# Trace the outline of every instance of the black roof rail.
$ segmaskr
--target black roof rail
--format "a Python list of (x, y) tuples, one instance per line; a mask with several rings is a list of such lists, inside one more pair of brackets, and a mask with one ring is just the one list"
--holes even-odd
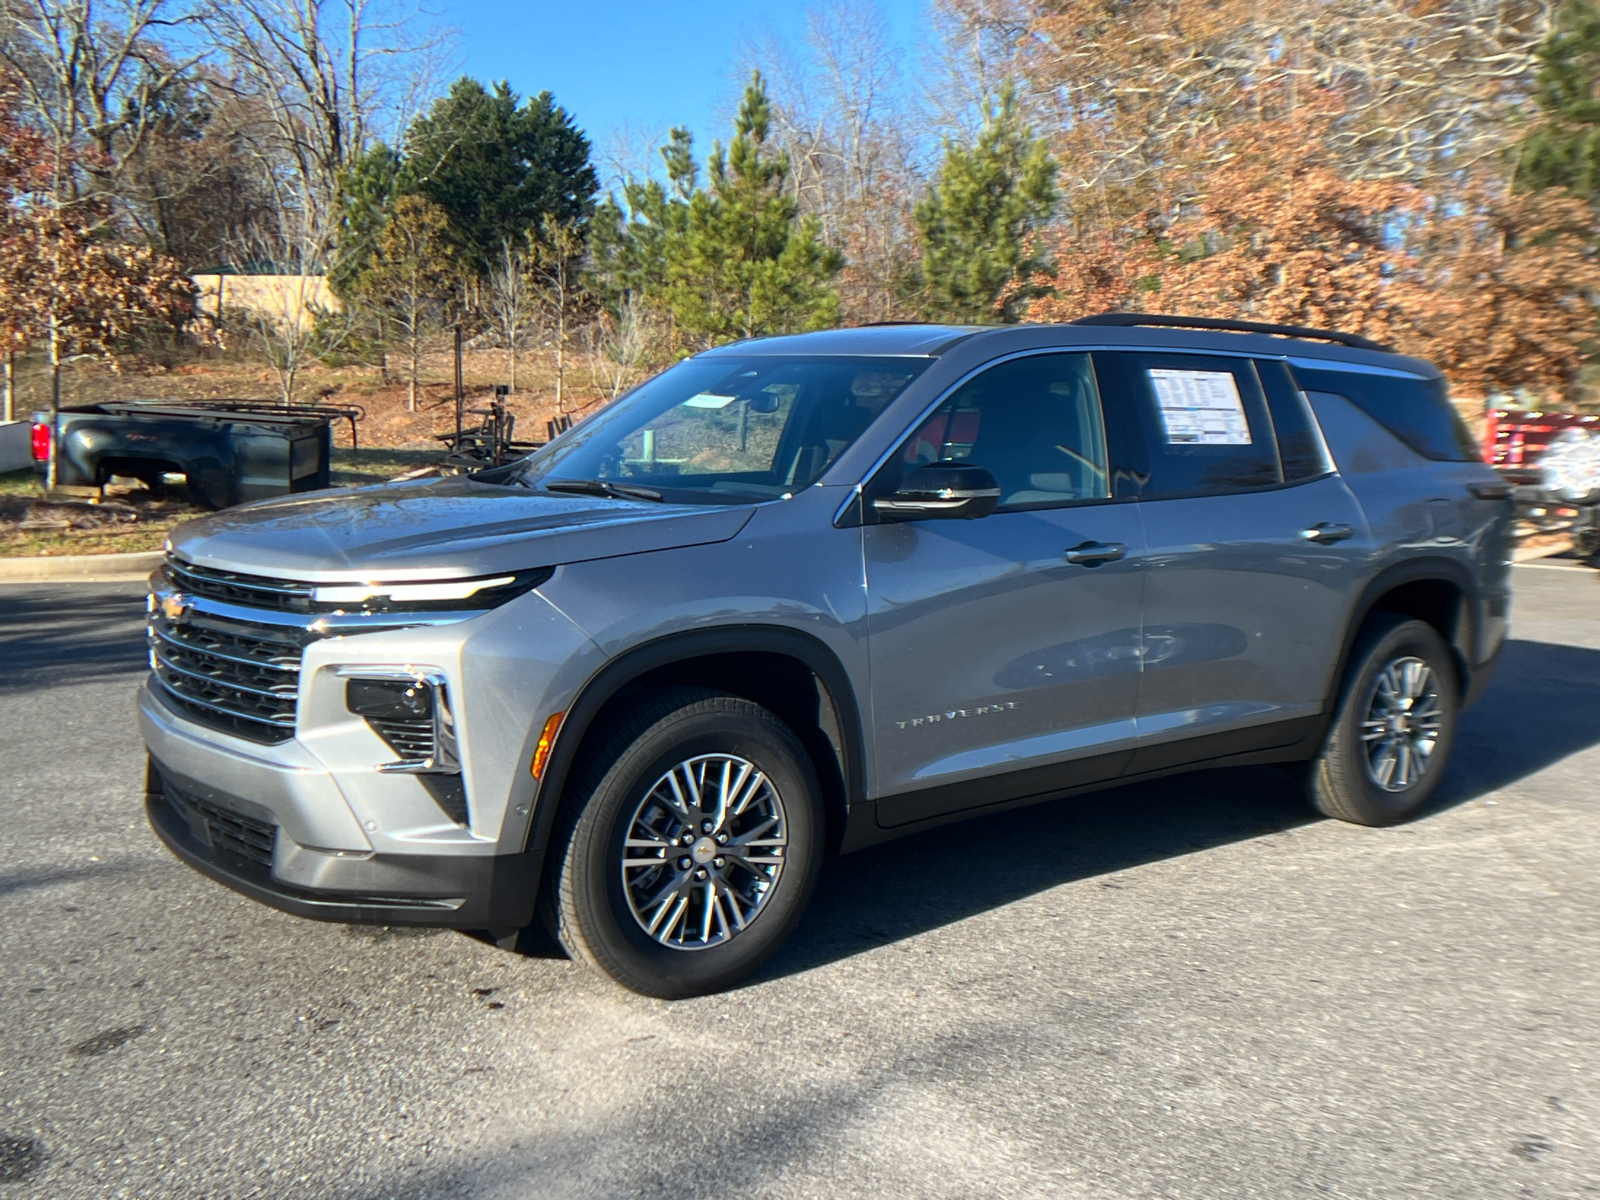
[(1157, 326), (1251, 333), (1326, 341), (1359, 349), (1393, 354), (1393, 348), (1359, 335), (1304, 327), (1220, 318), (1196, 317), (1138, 313), (1109, 312), (1075, 319), (1068, 324), (1077, 325), (1130, 327), (1137, 326)]
[(852, 329), (909, 326), (924, 326), (973, 329), (982, 328), (1002, 328), (1000, 324), (986, 325), (953, 325), (940, 321), (924, 319), (887, 319), (859, 323), (855, 325), (840, 326), (841, 329)]

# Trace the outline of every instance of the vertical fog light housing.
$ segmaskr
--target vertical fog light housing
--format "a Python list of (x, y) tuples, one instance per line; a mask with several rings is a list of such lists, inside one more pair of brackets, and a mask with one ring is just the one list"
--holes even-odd
[(376, 765), (380, 773), (417, 775), (441, 808), (459, 824), (469, 824), (454, 720), (445, 679), (440, 673), (424, 670), (351, 667), (338, 672), (346, 678), (345, 703), (348, 711), (363, 718), (398, 757), (398, 761)]

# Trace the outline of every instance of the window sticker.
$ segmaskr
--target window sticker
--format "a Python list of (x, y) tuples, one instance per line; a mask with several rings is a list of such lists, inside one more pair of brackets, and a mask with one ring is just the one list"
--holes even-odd
[(1162, 416), (1168, 444), (1180, 445), (1249, 445), (1252, 439), (1234, 376), (1228, 372), (1150, 368), (1148, 372)]
[(700, 393), (682, 402), (684, 407), (711, 409), (722, 409), (732, 403), (735, 397), (731, 395), (722, 395), (711, 393)]

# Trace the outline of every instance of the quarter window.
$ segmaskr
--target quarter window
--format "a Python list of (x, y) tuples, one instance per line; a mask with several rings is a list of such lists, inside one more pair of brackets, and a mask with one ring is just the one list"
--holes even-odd
[(1426, 379), (1394, 372), (1366, 370), (1333, 362), (1295, 360), (1292, 365), (1295, 377), (1305, 391), (1330, 392), (1344, 397), (1417, 453), (1435, 461), (1482, 461), (1482, 451), (1449, 399), (1443, 379)]
[(1088, 354), (1047, 354), (1016, 359), (989, 369), (956, 390), (913, 434), (897, 457), (900, 468), (938, 462), (964, 462), (990, 470), (1000, 484), (1002, 510), (1030, 509), (1110, 497), (1105, 432), (1094, 374)]

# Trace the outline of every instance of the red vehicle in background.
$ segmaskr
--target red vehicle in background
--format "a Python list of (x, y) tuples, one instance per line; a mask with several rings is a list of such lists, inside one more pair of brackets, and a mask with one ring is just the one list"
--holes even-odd
[(1485, 460), (1501, 471), (1512, 485), (1518, 520), (1531, 524), (1539, 533), (1570, 529), (1574, 548), (1585, 557), (1600, 556), (1600, 415), (1532, 411), (1494, 410), (1489, 413), (1484, 436)]

